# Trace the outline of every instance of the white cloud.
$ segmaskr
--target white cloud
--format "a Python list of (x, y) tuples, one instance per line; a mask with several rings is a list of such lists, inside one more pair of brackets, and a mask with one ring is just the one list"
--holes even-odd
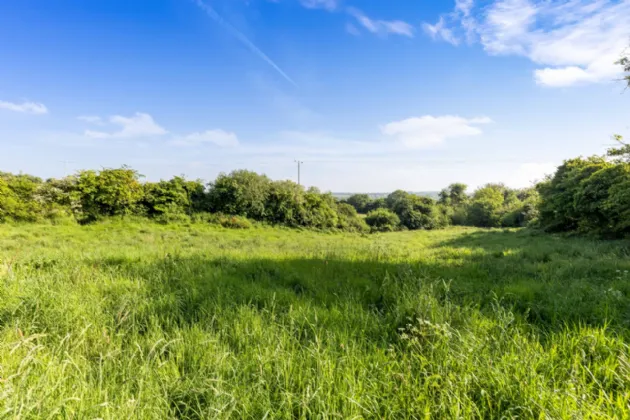
[(468, 16), (473, 7), (474, 3), (474, 0), (456, 0), (456, 3), (455, 10), (461, 13), (465, 16)]
[(191, 146), (200, 145), (206, 143), (213, 144), (222, 147), (235, 147), (239, 145), (239, 141), (237, 135), (231, 132), (227, 132), (219, 129), (209, 130), (203, 132), (198, 132), (173, 140), (172, 144), (184, 146)]
[(410, 37), (414, 37), (414, 30), (413, 26), (406, 22), (398, 20), (389, 21), (383, 20), (376, 20), (372, 19), (356, 8), (349, 8), (348, 13), (354, 17), (360, 25), (372, 33), (380, 35), (395, 34)]
[(381, 132), (386, 135), (393, 137), (404, 145), (409, 148), (415, 149), (433, 146), (441, 143), (450, 138), (456, 138), (480, 135), (483, 131), (475, 125), (491, 123), (492, 119), (485, 117), (468, 119), (456, 116), (440, 116), (436, 117), (428, 115), (420, 117), (416, 117), (394, 122), (381, 126)]
[(105, 124), (102, 118), (98, 116), (78, 116), (77, 119), (84, 122), (91, 124), (98, 125), (103, 125)]
[(144, 113), (137, 113), (131, 117), (115, 116), (109, 117), (109, 124), (121, 127), (120, 131), (108, 132), (86, 130), (85, 135), (89, 137), (101, 139), (110, 138), (135, 138), (153, 136), (160, 136), (168, 133), (165, 129), (156, 123), (151, 115)]
[(40, 103), (29, 102), (25, 102), (20, 104), (9, 102), (4, 101), (0, 101), (0, 109), (3, 109), (16, 112), (26, 113), (38, 115), (47, 114), (48, 110), (46, 106)]
[(304, 7), (314, 9), (324, 9), (330, 11), (332, 11), (336, 9), (338, 5), (338, 0), (301, 0), (301, 3)]
[(433, 25), (425, 22), (422, 26), (425, 32), (429, 34), (433, 39), (442, 39), (445, 41), (454, 45), (458, 45), (459, 41), (453, 34), (452, 30), (446, 27), (446, 23), (444, 17), (440, 17), (437, 23)]
[(630, 0), (560, 0), (556, 1), (538, 0), (497, 0), (475, 14), (473, 1), (467, 0), (457, 0), (455, 11), (441, 16), (435, 25), (425, 24), (425, 30), (434, 38), (441, 38), (453, 44), (453, 39), (459, 40), (456, 31), (462, 30), (479, 41), (485, 50), (491, 55), (515, 55), (524, 56), (540, 66), (533, 74), (537, 84), (554, 87), (567, 86), (583, 83), (594, 83), (614, 80), (621, 72), (620, 66), (614, 64), (627, 46), (630, 36)]

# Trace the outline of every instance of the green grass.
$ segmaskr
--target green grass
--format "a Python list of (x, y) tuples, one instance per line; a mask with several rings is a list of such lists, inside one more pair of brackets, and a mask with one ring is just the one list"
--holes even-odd
[(25, 225), (0, 227), (0, 418), (252, 418), (568, 418), (630, 418), (630, 274), (630, 243), (538, 236), (522, 231), (459, 229), (429, 232), (408, 232), (374, 235), (328, 234), (262, 227), (237, 231), (202, 225), (162, 225), (111, 222), (88, 226)]

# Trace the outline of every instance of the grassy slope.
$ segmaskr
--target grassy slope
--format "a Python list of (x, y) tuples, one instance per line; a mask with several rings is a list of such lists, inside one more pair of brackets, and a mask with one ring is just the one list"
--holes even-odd
[(431, 232), (410, 232), (368, 236), (323, 234), (266, 228), (235, 232), (207, 226), (167, 226), (111, 223), (89, 226), (0, 226), (0, 417), (147, 418), (174, 417), (185, 418), (363, 418), (471, 418), (475, 417), (628, 418), (630, 393), (628, 334), (630, 318), (629, 244), (529, 235), (525, 233), (460, 229)]

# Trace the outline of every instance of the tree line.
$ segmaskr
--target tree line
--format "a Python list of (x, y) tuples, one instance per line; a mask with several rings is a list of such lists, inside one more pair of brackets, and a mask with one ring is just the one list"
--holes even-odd
[(453, 224), (492, 227), (511, 227), (524, 226), (533, 216), (533, 202), (536, 196), (535, 190), (512, 190), (501, 184), (489, 184), (479, 189), (469, 198), (464, 184), (453, 184), (441, 192), (439, 200), (412, 194), (399, 190), (382, 199), (373, 200), (364, 194), (353, 195), (346, 200), (338, 200), (329, 193), (323, 193), (312, 187), (307, 189), (291, 181), (273, 181), (266, 176), (245, 170), (239, 170), (219, 175), (215, 181), (206, 185), (201, 180), (190, 180), (180, 177), (154, 182), (142, 182), (139, 173), (128, 166), (116, 169), (86, 170), (65, 178), (44, 180), (28, 174), (0, 173), (0, 221), (34, 222), (47, 219), (55, 221), (74, 220), (80, 223), (88, 223), (109, 217), (136, 215), (164, 222), (194, 219), (218, 220), (223, 224), (232, 224), (236, 227), (246, 227), (250, 220), (286, 226), (360, 232), (429, 229), (441, 228)]
[(347, 198), (345, 202), (353, 206), (357, 212), (366, 214), (366, 222), (374, 231), (390, 231), (402, 229), (412, 230), (441, 228), (451, 225), (459, 225), (483, 227), (524, 227), (537, 218), (537, 204), (539, 195), (535, 188), (513, 189), (499, 183), (486, 185), (468, 195), (466, 184), (455, 183), (442, 190), (437, 201), (428, 197), (415, 195), (401, 190), (394, 191), (385, 198), (372, 199), (366, 194), (356, 194)]
[(307, 189), (291, 181), (273, 181), (264, 175), (245, 170), (239, 170), (226, 174), (220, 174), (215, 181), (207, 185), (199, 180), (187, 180), (183, 176), (157, 182), (142, 182), (138, 172), (127, 166), (118, 169), (86, 170), (65, 178), (43, 180), (34, 176), (23, 174), (0, 173), (0, 222), (9, 221), (33, 222), (47, 219), (55, 221), (66, 220), (75, 220), (80, 223), (88, 223), (112, 216), (143, 216), (163, 222), (199, 219), (214, 221), (233, 227), (248, 227), (251, 220), (294, 227), (303, 227), (349, 231), (368, 231), (368, 227), (352, 206), (339, 202), (330, 193), (322, 193), (315, 188)]
[(594, 234), (607, 237), (624, 237), (630, 235), (630, 147), (617, 135), (620, 147), (610, 149), (605, 156), (581, 157), (567, 160), (550, 176), (531, 188), (513, 189), (499, 183), (487, 184), (469, 193), (465, 184), (455, 183), (440, 191), (438, 200), (398, 190), (384, 198), (372, 199), (368, 194), (356, 194), (340, 201), (330, 193), (324, 193), (313, 187), (307, 189), (291, 181), (274, 181), (264, 175), (245, 170), (222, 173), (213, 182), (206, 184), (199, 180), (188, 180), (181, 176), (157, 182), (143, 182), (138, 172), (128, 167), (114, 169), (86, 170), (65, 178), (43, 180), (31, 175), (0, 172), (0, 222), (11, 221), (74, 220), (80, 223), (88, 223), (112, 216), (141, 216), (164, 222), (188, 220), (204, 220), (232, 227), (249, 227), (253, 221), (286, 226), (357, 232), (380, 232), (400, 230), (438, 229), (451, 225), (486, 227), (533, 227), (552, 232), (570, 232)]

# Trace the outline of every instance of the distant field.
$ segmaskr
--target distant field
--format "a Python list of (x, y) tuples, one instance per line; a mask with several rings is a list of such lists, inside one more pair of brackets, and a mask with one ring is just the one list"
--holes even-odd
[(40, 225), (0, 226), (0, 418), (188, 418), (392, 418), (630, 418), (630, 274), (630, 244), (531, 235), (526, 232), (459, 228), (374, 235), (326, 234), (284, 229), (263, 228), (235, 231), (204, 225), (163, 225), (112, 222), (82, 227)]
[[(409, 192), (415, 195), (433, 198), (436, 199), (439, 197), (439, 191), (425, 191), (423, 192)], [(345, 199), (357, 193), (339, 192), (331, 194), (338, 199)], [(388, 196), (391, 192), (385, 193), (367, 193), (368, 196), (373, 199), (384, 198)]]

